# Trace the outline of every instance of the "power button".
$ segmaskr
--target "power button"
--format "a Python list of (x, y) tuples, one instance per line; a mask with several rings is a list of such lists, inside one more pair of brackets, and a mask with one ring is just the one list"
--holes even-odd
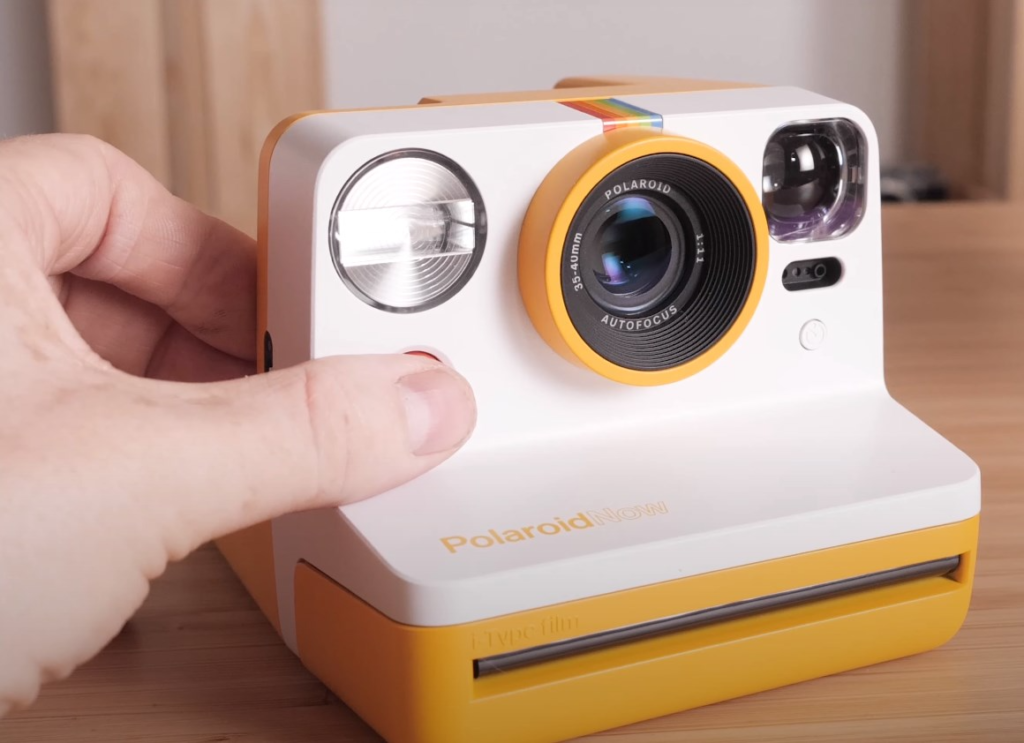
[(821, 321), (816, 319), (808, 321), (804, 324), (800, 331), (799, 339), (801, 344), (804, 349), (811, 351), (819, 349), (824, 343), (826, 338), (827, 332), (826, 325)]

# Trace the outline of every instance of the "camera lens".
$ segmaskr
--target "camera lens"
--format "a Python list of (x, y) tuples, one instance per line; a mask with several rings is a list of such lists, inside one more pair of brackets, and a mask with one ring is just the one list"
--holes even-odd
[(865, 148), (863, 135), (853, 123), (845, 120), (828, 120), (786, 126), (775, 133), (766, 146), (763, 162), (763, 203), (772, 236), (781, 241), (821, 240), (839, 237), (855, 228), (863, 215), (865, 203), (863, 161)]
[(756, 241), (751, 216), (733, 181), (708, 162), (685, 154), (659, 153), (630, 160), (601, 178), (581, 202), (567, 230), (560, 256), (562, 294), (568, 316), (585, 344), (604, 359), (620, 367), (640, 371), (674, 369), (713, 348), (733, 326), (747, 300), (753, 283), (756, 258)]
[(683, 246), (682, 231), (678, 220), (669, 209), (650, 197), (627, 195), (610, 201), (595, 221), (591, 234), (584, 237), (582, 251), (584, 283), (594, 301), (609, 312), (622, 316), (642, 314), (657, 307), (671, 292), (678, 280), (683, 264), (681, 257)]
[(721, 358), (742, 337), (760, 302), (767, 275), (769, 235), (760, 192), (738, 165), (713, 147), (689, 138), (633, 127), (587, 140), (560, 160), (540, 185), (527, 210), (519, 236), (518, 275), (520, 294), (532, 324), (555, 353), (614, 382), (643, 386), (669, 384), (698, 373)]

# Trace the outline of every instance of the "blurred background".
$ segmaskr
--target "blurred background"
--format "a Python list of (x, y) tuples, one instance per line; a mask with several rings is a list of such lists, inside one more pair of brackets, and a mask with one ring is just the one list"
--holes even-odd
[(644, 74), (797, 85), (854, 103), (869, 112), (878, 130), (892, 199), (1024, 200), (1024, 48), (1024, 0), (649, 0), (633, 7), (619, 0), (519, 0), (497, 3), (468, 0), (399, 1), (313, 0), (0, 0), (0, 136), (49, 131), (91, 132), (124, 149), (179, 194), (251, 232), (255, 229), (257, 155), (264, 138), (276, 121), (299, 110), (409, 104), (427, 95), (545, 88), (571, 75)]

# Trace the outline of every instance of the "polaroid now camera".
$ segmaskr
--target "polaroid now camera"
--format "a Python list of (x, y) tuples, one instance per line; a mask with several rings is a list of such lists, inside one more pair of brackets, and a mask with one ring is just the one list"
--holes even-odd
[(333, 354), (427, 352), (462, 372), (476, 389), (480, 421), (470, 444), (442, 467), (403, 487), (356, 505), (290, 515), (224, 539), (221, 549), (289, 646), (339, 697), (391, 743), (556, 741), (927, 650), (952, 638), (967, 613), (975, 562), (980, 494), (979, 470), (972, 461), (890, 398), (883, 379), (882, 274), (877, 143), (871, 123), (860, 110), (803, 90), (679, 80), (577, 79), (546, 92), (427, 100), (415, 107), (299, 115), (278, 126), (265, 148), (261, 173), (260, 355), (264, 370)]

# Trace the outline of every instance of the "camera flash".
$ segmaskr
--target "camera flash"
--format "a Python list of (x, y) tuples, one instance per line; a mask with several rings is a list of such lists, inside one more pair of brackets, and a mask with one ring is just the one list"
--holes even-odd
[(365, 301), (378, 308), (395, 312), (418, 311), (434, 307), (454, 296), (470, 278), (480, 258), (486, 232), (482, 201), (474, 184), (458, 165), (434, 152), (403, 151), (386, 155), (367, 164), (346, 184), (334, 207), (331, 223), (331, 248), (336, 268), (347, 285)]

